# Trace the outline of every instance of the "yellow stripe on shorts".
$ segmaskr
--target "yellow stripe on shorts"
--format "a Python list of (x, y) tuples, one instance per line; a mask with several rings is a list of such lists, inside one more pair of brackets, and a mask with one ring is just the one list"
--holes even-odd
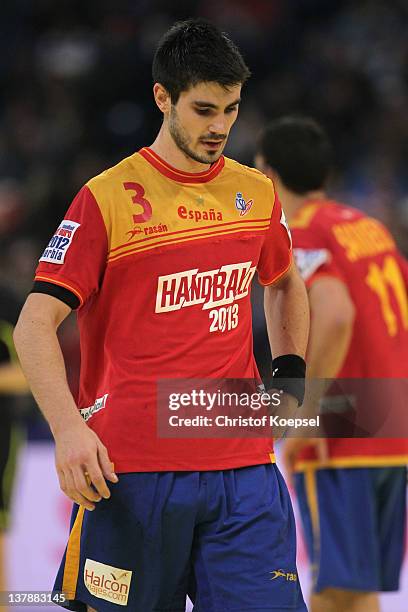
[(84, 506), (80, 506), (72, 529), (69, 538), (67, 548), (65, 564), (64, 570), (62, 590), (68, 599), (74, 599), (75, 597), (79, 571), (80, 555), (80, 540), (85, 508)]
[(310, 512), (312, 526), (314, 558), (312, 564), (312, 578), (313, 584), (316, 584), (318, 574), (320, 566), (320, 522), (318, 500), (316, 477), (316, 470), (312, 468), (313, 469), (306, 469), (304, 473), (306, 497)]

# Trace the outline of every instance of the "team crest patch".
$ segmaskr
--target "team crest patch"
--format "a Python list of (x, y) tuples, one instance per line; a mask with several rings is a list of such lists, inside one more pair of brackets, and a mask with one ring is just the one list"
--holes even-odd
[(118, 568), (98, 562), (88, 558), (85, 563), (84, 572), (84, 582), (85, 586), (90, 593), (96, 597), (121, 606), (127, 606), (132, 575), (132, 571)]
[(243, 196), (242, 192), (237, 192), (236, 195), (235, 201), (235, 205), (237, 209), (239, 212), (240, 216), (243, 216), (249, 212), (253, 205), (253, 199), (246, 201)]
[(64, 264), (65, 256), (72, 242), (74, 235), (80, 224), (69, 220), (63, 220), (44, 251), (39, 261), (57, 264)]

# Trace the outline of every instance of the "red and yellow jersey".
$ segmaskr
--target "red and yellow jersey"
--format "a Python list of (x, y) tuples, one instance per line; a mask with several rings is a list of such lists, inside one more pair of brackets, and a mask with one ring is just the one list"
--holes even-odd
[(271, 284), (287, 271), (291, 263), (291, 242), (280, 205), (270, 180), (257, 171), (222, 156), (207, 172), (193, 174), (174, 169), (147, 147), (87, 182), (79, 192), (41, 258), (35, 277), (37, 289), (59, 297), (58, 291), (66, 291), (78, 313), (81, 347), (81, 373), (78, 405), (91, 428), (95, 430), (109, 450), (117, 471), (203, 470), (224, 469), (268, 462), (274, 458), (271, 439), (159, 439), (156, 434), (156, 384), (159, 379), (202, 378), (254, 378), (258, 376), (252, 349), (250, 286), (256, 270), (262, 284)]
[[(343, 378), (379, 379), (408, 378), (408, 312), (407, 289), (408, 284), (407, 263), (397, 249), (393, 239), (385, 227), (378, 221), (355, 209), (330, 201), (312, 201), (305, 204), (296, 214), (291, 224), (295, 258), (308, 288), (322, 275), (334, 276), (346, 284), (355, 307), (356, 314), (350, 347), (338, 377)], [(339, 467), (378, 465), (397, 465), (406, 463), (408, 458), (408, 441), (404, 439), (346, 438), (329, 439), (330, 464)], [(302, 464), (310, 460), (314, 462), (315, 456), (309, 448), (302, 457)]]

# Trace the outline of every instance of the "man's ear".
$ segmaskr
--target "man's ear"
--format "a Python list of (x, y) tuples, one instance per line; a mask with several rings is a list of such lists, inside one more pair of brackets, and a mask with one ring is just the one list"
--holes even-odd
[(155, 83), (153, 87), (153, 92), (155, 101), (158, 107), (163, 114), (167, 114), (170, 110), (171, 104), (171, 100), (170, 95), (166, 89), (159, 83)]
[(267, 163), (264, 157), (261, 153), (257, 153), (254, 160), (256, 168), (263, 173), (269, 178), (273, 180), (275, 183), (277, 176), (278, 175), (274, 171)]
[(257, 169), (261, 172), (265, 173), (266, 163), (264, 158), (262, 154), (257, 152), (255, 155), (254, 160), (254, 164), (256, 169)]

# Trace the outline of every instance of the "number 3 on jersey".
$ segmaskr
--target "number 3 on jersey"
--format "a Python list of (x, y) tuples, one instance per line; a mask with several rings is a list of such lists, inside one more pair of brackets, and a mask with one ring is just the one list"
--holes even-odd
[(137, 205), (142, 207), (143, 211), (142, 213), (133, 215), (133, 219), (134, 223), (141, 223), (146, 222), (150, 220), (152, 216), (152, 207), (149, 201), (144, 198), (145, 191), (142, 185), (138, 183), (134, 182), (127, 182), (123, 183), (125, 190), (135, 191), (135, 194), (132, 198), (132, 202)]
[(213, 320), (210, 326), (210, 332), (214, 332), (218, 331), (222, 332), (229, 331), (236, 328), (238, 324), (238, 313), (239, 309), (238, 304), (234, 304), (227, 307), (221, 307), (217, 309), (214, 309), (209, 312), (209, 318)]

